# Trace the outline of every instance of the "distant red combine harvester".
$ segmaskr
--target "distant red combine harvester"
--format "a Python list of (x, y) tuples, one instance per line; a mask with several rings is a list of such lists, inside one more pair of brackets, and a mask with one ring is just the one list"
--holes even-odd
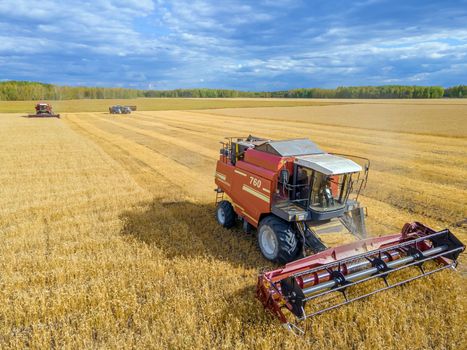
[(54, 114), (53, 111), (51, 104), (47, 103), (37, 103), (35, 107), (36, 112), (37, 113), (28, 115), (28, 117), (32, 118), (35, 117), (51, 117), (60, 118), (60, 114)]

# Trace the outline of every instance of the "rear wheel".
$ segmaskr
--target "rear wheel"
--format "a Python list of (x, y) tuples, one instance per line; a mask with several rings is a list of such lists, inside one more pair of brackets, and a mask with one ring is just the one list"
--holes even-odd
[(269, 260), (280, 263), (287, 263), (296, 259), (298, 255), (299, 247), (299, 242), (291, 224), (275, 216), (268, 216), (261, 221), (258, 230), (258, 244), (263, 255)]
[(225, 200), (219, 202), (216, 209), (216, 218), (219, 224), (224, 227), (226, 228), (230, 228), (234, 226), (235, 225), (236, 215), (232, 206), (230, 202)]

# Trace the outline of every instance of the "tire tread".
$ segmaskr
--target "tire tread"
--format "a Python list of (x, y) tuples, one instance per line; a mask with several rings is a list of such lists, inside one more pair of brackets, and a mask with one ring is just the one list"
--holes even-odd
[[(230, 228), (234, 226), (236, 222), (236, 214), (231, 203), (227, 200), (223, 200), (218, 203), (216, 210), (216, 218), (219, 224), (224, 227), (226, 228)], [(221, 207), (224, 211), (225, 216), (225, 220), (224, 224), (220, 223), (218, 219), (217, 212)]]
[(271, 215), (265, 218), (261, 221), (260, 226), (264, 225), (268, 225), (275, 232), (278, 239), (279, 245), (279, 250), (277, 256), (273, 261), (283, 264), (293, 261), (297, 258), (300, 246), (296, 235), (293, 229), (291, 224), (275, 216)]

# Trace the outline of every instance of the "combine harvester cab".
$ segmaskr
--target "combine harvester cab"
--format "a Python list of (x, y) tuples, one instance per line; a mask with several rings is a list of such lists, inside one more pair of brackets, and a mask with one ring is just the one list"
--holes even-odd
[[(358, 201), (359, 194), (366, 186), (370, 163), (368, 159), (327, 153), (318, 148), (314, 143), (306, 139), (275, 141), (249, 136), (245, 138), (228, 138), (222, 145), (215, 175), (216, 189), (216, 217), (219, 224), (225, 227), (232, 227), (238, 219), (243, 222), (243, 228), (247, 232), (257, 228), (258, 244), (264, 257), (271, 261), (286, 264), (283, 268), (259, 274), (257, 285), (257, 297), (268, 310), (290, 329), (303, 331), (299, 324), (303, 320), (382, 291), (456, 265), (458, 256), (465, 247), (449, 230), (435, 231), (419, 223), (406, 224), (401, 233), (382, 237), (366, 238), (365, 212)], [(329, 249), (320, 238), (329, 233), (351, 234), (355, 237), (354, 242)], [(383, 285), (355, 296), (353, 292), (362, 288), (354, 287), (370, 280), (380, 280)], [(400, 277), (406, 273), (395, 273), (415, 266), (419, 274), (409, 277)], [(230, 198), (224, 200), (224, 193)]]
[(40, 117), (51, 117), (60, 118), (60, 114), (54, 114), (52, 107), (52, 105), (48, 103), (37, 103), (35, 107), (36, 112), (37, 113), (28, 115), (29, 118)]

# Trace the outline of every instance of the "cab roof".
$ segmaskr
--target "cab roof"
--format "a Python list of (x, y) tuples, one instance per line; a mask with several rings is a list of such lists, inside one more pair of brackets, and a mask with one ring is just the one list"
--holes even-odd
[(305, 155), (296, 157), (294, 163), (314, 170), (327, 175), (337, 175), (341, 174), (358, 172), (362, 171), (362, 167), (358, 164), (351, 160), (338, 156), (326, 153), (321, 154)]

